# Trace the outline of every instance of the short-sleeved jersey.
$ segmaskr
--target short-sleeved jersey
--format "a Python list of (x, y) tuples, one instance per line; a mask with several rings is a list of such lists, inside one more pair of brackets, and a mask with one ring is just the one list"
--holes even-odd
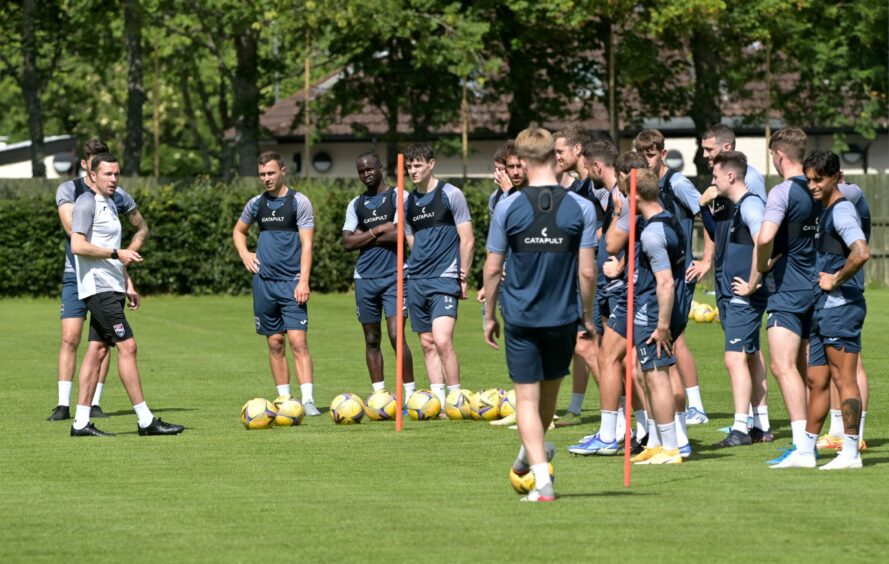
[(578, 300), (578, 252), (580, 248), (596, 248), (595, 213), (591, 203), (586, 199), (557, 185), (529, 187), (502, 200), (495, 211), (487, 239), (487, 251), (499, 254), (509, 254), (509, 270), (502, 287), (501, 313), (508, 324), (523, 327), (554, 327), (577, 322), (582, 316), (581, 305)]
[[(627, 202), (627, 198), (622, 194), (616, 185), (611, 191), (606, 191), (608, 195), (604, 208), (605, 211), (602, 226), (602, 236), (599, 238), (597, 256), (597, 290), (600, 295), (614, 295), (623, 289), (626, 281), (625, 274), (617, 278), (612, 279), (605, 276), (603, 270), (603, 266), (609, 257), (606, 247), (606, 239), (605, 234), (613, 221), (618, 221), (613, 217), (614, 207), (612, 198), (619, 198), (621, 202), (621, 216), (627, 216), (629, 206)], [(615, 255), (618, 259), (622, 259), (625, 253), (622, 251)]]
[[(850, 252), (850, 248), (855, 241), (864, 241), (866, 237), (861, 225), (861, 221), (852, 203), (844, 198), (840, 198), (825, 210), (819, 222), (816, 238), (817, 258), (817, 271), (832, 274), (842, 269)], [(818, 304), (824, 308), (831, 308), (864, 300), (864, 274), (862, 268), (855, 275), (829, 293), (822, 292)]]
[(845, 199), (852, 203), (861, 221), (861, 226), (864, 233), (866, 242), (870, 243), (871, 227), (871, 214), (867, 200), (862, 189), (858, 185), (839, 183), (838, 188)]
[(284, 196), (276, 198), (264, 193), (255, 196), (248, 201), (240, 217), (241, 221), (248, 225), (258, 224), (260, 231), (257, 246), (257, 258), (260, 263), (258, 276), (270, 280), (294, 280), (299, 278), (301, 267), (301, 241), (299, 235), (300, 229), (314, 229), (313, 207), (307, 197), (296, 191), (288, 188)]
[[(121, 245), (122, 229), (119, 217), (120, 212), (113, 199), (88, 191), (81, 194), (75, 202), (72, 212), (72, 233), (83, 234), (88, 242), (96, 246), (108, 249), (119, 249)], [(83, 300), (93, 295), (104, 292), (125, 292), (125, 281), (123, 265), (118, 259), (78, 256), (74, 257), (79, 299)]]
[(605, 206), (602, 205), (602, 197), (601, 190), (596, 188), (590, 177), (582, 179), (575, 179), (571, 186), (570, 190), (589, 201), (593, 204), (593, 208), (596, 215), (597, 229), (601, 227), (604, 219), (604, 213)]
[[(56, 202), (57, 208), (65, 204), (73, 204), (81, 194), (90, 191), (83, 178), (77, 178), (63, 183), (57, 188), (56, 197)], [(122, 187), (117, 187), (112, 198), (116, 207), (121, 214), (128, 215), (133, 213), (138, 209), (134, 200)], [(70, 237), (66, 236), (66, 256), (64, 270), (65, 273), (75, 273), (74, 260), (70, 245)]]
[[(346, 216), (342, 230), (350, 232), (359, 231), (366, 231), (378, 225), (391, 222), (397, 224), (397, 213), (398, 203), (397, 190), (389, 189), (383, 193), (371, 195), (365, 193), (355, 197), (349, 203), (346, 209)], [(395, 275), (397, 268), (397, 244), (393, 243), (389, 245), (371, 245), (363, 247), (360, 251), (354, 272), (354, 279), (362, 279), (381, 278)], [(406, 202), (408, 195), (405, 190), (403, 196)]]
[[(731, 285), (735, 277), (739, 277), (744, 280), (749, 280), (753, 258), (754, 247), (764, 216), (765, 202), (758, 195), (748, 191), (737, 204), (732, 206), (732, 216), (729, 232), (725, 243), (724, 264), (718, 275), (721, 279), (719, 284), (724, 288), (728, 288), (729, 294), (725, 296), (736, 302), (749, 303), (749, 299), (734, 295), (731, 291)], [(764, 287), (753, 294), (758, 298), (766, 298), (766, 292)]]
[(640, 253), (637, 254), (636, 263), (635, 303), (636, 311), (634, 318), (638, 322), (645, 324), (650, 319), (656, 319), (659, 306), (657, 299), (657, 282), (655, 274), (665, 270), (670, 270), (678, 293), (685, 280), (684, 242), (680, 233), (681, 227), (676, 219), (666, 210), (644, 221), (646, 222), (640, 236)]
[[(730, 199), (723, 197), (717, 197), (710, 205), (710, 211), (716, 225), (714, 236), (714, 268), (717, 296), (724, 298), (729, 298), (733, 295), (730, 284), (724, 285), (725, 277), (721, 276), (723, 265), (725, 261), (725, 254), (732, 225), (734, 206)], [(763, 176), (752, 167), (748, 165), (745, 177), (745, 183), (749, 192), (759, 197), (764, 203), (767, 198)]]
[(434, 189), (424, 194), (415, 189), (409, 196), (405, 210), (405, 233), (414, 237), (409, 264), (407, 270), (409, 278), (460, 278), (460, 241), (456, 226), (471, 221), (468, 205), (462, 192), (453, 185), (439, 181)]
[(679, 172), (670, 170), (658, 181), (662, 194), (662, 203), (666, 211), (670, 212), (679, 222), (683, 230), (686, 247), (686, 266), (690, 265), (693, 259), (692, 250), (692, 236), (694, 224), (694, 217), (700, 212), (700, 194), (691, 181)]
[(772, 257), (782, 255), (765, 278), (765, 285), (769, 293), (768, 310), (805, 311), (813, 304), (816, 282), (815, 259), (815, 236), (822, 205), (814, 200), (808, 188), (805, 177), (797, 176), (786, 180), (773, 188), (769, 193), (764, 213), (764, 220), (779, 225), (773, 246)]
[(495, 209), (498, 203), (506, 196), (510, 195), (518, 189), (514, 188), (514, 187), (505, 192), (498, 186), (491, 194), (489, 198), (488, 203), (489, 219), (493, 217)]

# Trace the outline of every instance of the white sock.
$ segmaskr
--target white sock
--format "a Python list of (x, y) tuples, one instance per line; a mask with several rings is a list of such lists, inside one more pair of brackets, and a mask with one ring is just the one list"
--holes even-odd
[(814, 455), (816, 443), (818, 436), (803, 430), (800, 442), (797, 446), (797, 449), (800, 454)]
[(153, 414), (148, 407), (146, 402), (142, 401), (144, 402), (132, 406), (138, 418), (139, 427), (144, 428), (150, 425), (154, 418)]
[(676, 439), (681, 447), (689, 444), (689, 438), (688, 440), (686, 421), (687, 413), (683, 411), (684, 412), (677, 412), (674, 419)]
[(100, 405), (101, 397), (104, 385), (103, 383), (97, 383), (97, 385), (92, 400), (91, 405), (96, 406)]
[(431, 390), (435, 396), (439, 399), (441, 405), (444, 406), (445, 404), (445, 384), (431, 384), (430, 386)]
[(620, 406), (617, 412), (617, 416), (615, 430), (615, 440), (621, 442), (625, 438), (626, 428), (626, 415), (623, 406)]
[(540, 489), (551, 483), (548, 466), (548, 463), (545, 462), (540, 464), (532, 465), (531, 470), (534, 475), (535, 481), (535, 489)]
[(648, 436), (647, 447), (650, 448), (662, 445), (661, 444), (661, 440), (658, 433), (658, 427), (654, 419), (648, 419)]
[[(446, 386), (446, 393), (449, 394), (456, 391), (459, 391), (461, 388), (460, 384), (456, 384), (454, 385), (450, 385)], [(441, 404), (444, 405), (444, 403)]]
[(830, 409), (830, 425), (828, 434), (835, 437), (842, 437), (844, 433), (844, 427), (842, 417), (842, 411), (838, 409)]
[(405, 383), (403, 385), (404, 394), (403, 392), (403, 403), (407, 404), (406, 403), (415, 390), (416, 386), (415, 382), (411, 382)]
[(601, 410), (601, 419), (599, 435), (601, 441), (608, 443), (615, 441), (615, 438), (618, 412), (614, 411), (609, 411)]
[(793, 444), (797, 446), (798, 449), (801, 448), (801, 444), (805, 437), (806, 431), (805, 432), (806, 423), (805, 419), (790, 422), (792, 433)]
[(75, 412), (75, 416), (73, 424), (73, 428), (77, 430), (84, 429), (90, 421), (90, 416), (91, 406), (84, 406), (77, 404)]
[(768, 406), (759, 406), (754, 408), (753, 409), (753, 426), (764, 432), (768, 432), (770, 429), (770, 423), (768, 413)]
[(372, 384), (372, 388), (373, 392), (376, 392), (381, 391), (385, 389), (385, 381), (381, 381), (379, 382), (373, 382)]
[(276, 385), (278, 396), (291, 396), (291, 388), (289, 384)]
[(674, 423), (669, 423), (662, 425), (656, 425), (657, 431), (660, 436), (661, 444), (665, 450), (673, 450), (678, 449), (677, 427), (679, 426)]
[(859, 443), (860, 435), (853, 435), (843, 434), (843, 447), (839, 456), (843, 456), (849, 459), (853, 459), (859, 457)]
[(637, 441), (641, 440), (648, 433), (649, 425), (649, 420), (645, 411), (646, 410), (638, 410), (634, 412), (636, 423), (636, 437)]
[(313, 391), (313, 383), (307, 383), (305, 384), (300, 384), (301, 397), (301, 401), (303, 404), (310, 403), (314, 404)]
[(70, 406), (70, 395), (73, 383), (70, 381), (64, 381), (60, 380), (58, 383), (58, 405), (66, 406)]
[(697, 409), (702, 412), (704, 411), (699, 386), (694, 386), (692, 387), (686, 388), (687, 402), (688, 408), (693, 408)]
[(578, 415), (581, 413), (584, 400), (585, 394), (572, 393), (570, 402), (567, 411)]
[(861, 412), (861, 415), (859, 429), (859, 438), (863, 437), (864, 433), (865, 420), (867, 412), (866, 410)]
[(754, 408), (752, 404), (749, 404), (748, 407), (748, 418), (753, 418), (755, 413), (755, 412)]
[(734, 413), (734, 421), (732, 427), (732, 429), (746, 434), (749, 433), (749, 429), (747, 425), (747, 414), (743, 413)]

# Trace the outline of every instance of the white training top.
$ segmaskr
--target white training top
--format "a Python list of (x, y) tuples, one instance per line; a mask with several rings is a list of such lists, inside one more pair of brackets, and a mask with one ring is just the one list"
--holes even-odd
[[(112, 198), (106, 198), (92, 192), (84, 192), (75, 202), (72, 215), (72, 232), (83, 234), (91, 244), (104, 248), (119, 249), (121, 244), (122, 230), (118, 210)], [(79, 299), (83, 300), (93, 295), (104, 292), (125, 292), (124, 265), (118, 260), (108, 258), (102, 259), (75, 255), (75, 266), (77, 277)]]

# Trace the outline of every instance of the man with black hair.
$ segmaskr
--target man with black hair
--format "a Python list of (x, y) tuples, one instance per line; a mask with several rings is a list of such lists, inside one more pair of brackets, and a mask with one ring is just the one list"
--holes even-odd
[[(362, 153), (356, 160), (356, 167), (359, 178), (367, 190), (349, 202), (343, 227), (343, 245), (346, 250), (360, 250), (354, 273), (356, 313), (363, 330), (366, 348), (366, 361), (374, 392), (385, 389), (382, 353), (380, 349), (381, 337), (381, 314), (385, 316), (389, 339), (394, 351), (397, 344), (397, 308), (401, 307), (407, 315), (406, 303), (397, 304), (397, 210), (400, 200), (398, 192), (386, 184), (381, 161), (375, 153)], [(411, 352), (405, 340), (403, 348), (403, 382), (405, 403), (415, 389)], [(406, 202), (407, 193), (401, 194)]]
[[(70, 241), (73, 205), (80, 195), (95, 188), (90, 175), (92, 158), (98, 155), (110, 152), (107, 145), (97, 137), (84, 142), (80, 167), (87, 172), (86, 176), (64, 182), (57, 188), (56, 203), (61, 224), (66, 236), (66, 255), (61, 297), (61, 319), (62, 335), (58, 363), (58, 403), (48, 420), (53, 421), (70, 419), (70, 395), (75, 370), (77, 353), (87, 312), (86, 304), (78, 298), (74, 256), (71, 252)], [(118, 185), (113, 194), (115, 208), (125, 215), (135, 232), (127, 249), (139, 252), (148, 237), (149, 229), (133, 198)], [(102, 393), (109, 369), (110, 355), (105, 355), (100, 368), (95, 392), (91, 402), (91, 418), (107, 418), (100, 406)], [(127, 276), (127, 293), (133, 296), (132, 309), (138, 309), (141, 299), (132, 284), (132, 280)]]
[(412, 328), (419, 336), (431, 389), (443, 406), (447, 392), (460, 389), (460, 364), (452, 341), (457, 318), (458, 300), (466, 298), (466, 285), (473, 258), (474, 238), (468, 205), (463, 194), (457, 187), (433, 177), (435, 163), (433, 147), (422, 143), (414, 143), (405, 150), (405, 166), (415, 188), (408, 198), (405, 210), (405, 231), (411, 250), (408, 272), (408, 302)]
[(89, 346), (82, 363), (79, 375), (78, 402), (70, 434), (76, 437), (92, 436), (102, 437), (111, 435), (97, 429), (91, 421), (90, 400), (94, 395), (101, 363), (112, 346), (117, 347), (119, 374), (138, 417), (138, 435), (170, 435), (182, 433), (184, 426), (167, 423), (154, 416), (144, 400), (137, 363), (137, 348), (133, 333), (124, 313), (124, 305), (127, 298), (133, 306), (138, 298), (127, 291), (127, 265), (143, 261), (140, 253), (130, 249), (121, 249), (121, 225), (113, 196), (120, 177), (119, 163), (113, 155), (106, 153), (93, 157), (89, 171), (93, 189), (80, 195), (74, 203), (71, 228), (71, 250), (74, 255), (79, 299), (84, 301), (90, 313)]

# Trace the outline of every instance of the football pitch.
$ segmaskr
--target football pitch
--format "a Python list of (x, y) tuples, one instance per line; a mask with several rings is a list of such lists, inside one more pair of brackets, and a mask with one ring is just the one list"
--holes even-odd
[[(732, 424), (732, 408), (728, 379), (722, 363), (722, 333), (717, 324), (689, 324), (688, 343), (696, 357), (709, 424), (688, 429), (696, 453), (681, 466), (634, 467), (632, 488), (623, 488), (623, 457), (573, 457), (565, 448), (598, 427), (598, 400), (593, 383), (588, 390), (582, 426), (555, 430), (547, 435), (559, 448), (554, 461), (558, 502), (550, 504), (521, 504), (506, 477), (519, 443), (517, 432), (474, 421), (406, 422), (404, 431), (396, 434), (393, 423), (364, 420), (359, 426), (336, 427), (325, 413), (294, 428), (246, 431), (239, 421), (239, 409), (249, 397), (275, 398), (264, 339), (254, 334), (250, 297), (148, 297), (140, 311), (128, 314), (139, 344), (139, 362), (147, 401), (157, 416), (189, 427), (178, 437), (138, 437), (132, 409), (113, 368), (101, 403), (113, 417), (96, 422), (101, 429), (119, 434), (109, 439), (71, 439), (68, 422), (45, 421), (55, 403), (59, 328), (57, 299), (0, 300), (0, 375), (2, 436), (0, 440), (0, 562), (51, 561), (74, 557), (91, 561), (173, 562), (186, 561), (420, 561), (758, 561), (883, 561), (889, 540), (887, 524), (889, 461), (887, 422), (889, 346), (889, 290), (867, 291), (869, 313), (864, 332), (864, 357), (871, 381), (862, 471), (770, 470), (764, 462), (789, 443), (789, 426), (776, 383), (770, 376), (770, 415), (777, 442), (730, 449), (709, 446), (723, 436), (716, 429)], [(317, 404), (324, 412), (333, 396), (346, 391), (369, 394), (362, 335), (351, 295), (312, 295), (309, 340), (315, 366)], [(465, 388), (509, 387), (503, 353), (484, 346), (478, 304), (462, 302), (456, 340)], [(409, 333), (419, 387), (427, 387), (419, 342)], [(394, 390), (393, 354), (386, 350), (387, 388)], [(570, 397), (570, 377), (563, 384), (559, 405), (564, 410)]]

